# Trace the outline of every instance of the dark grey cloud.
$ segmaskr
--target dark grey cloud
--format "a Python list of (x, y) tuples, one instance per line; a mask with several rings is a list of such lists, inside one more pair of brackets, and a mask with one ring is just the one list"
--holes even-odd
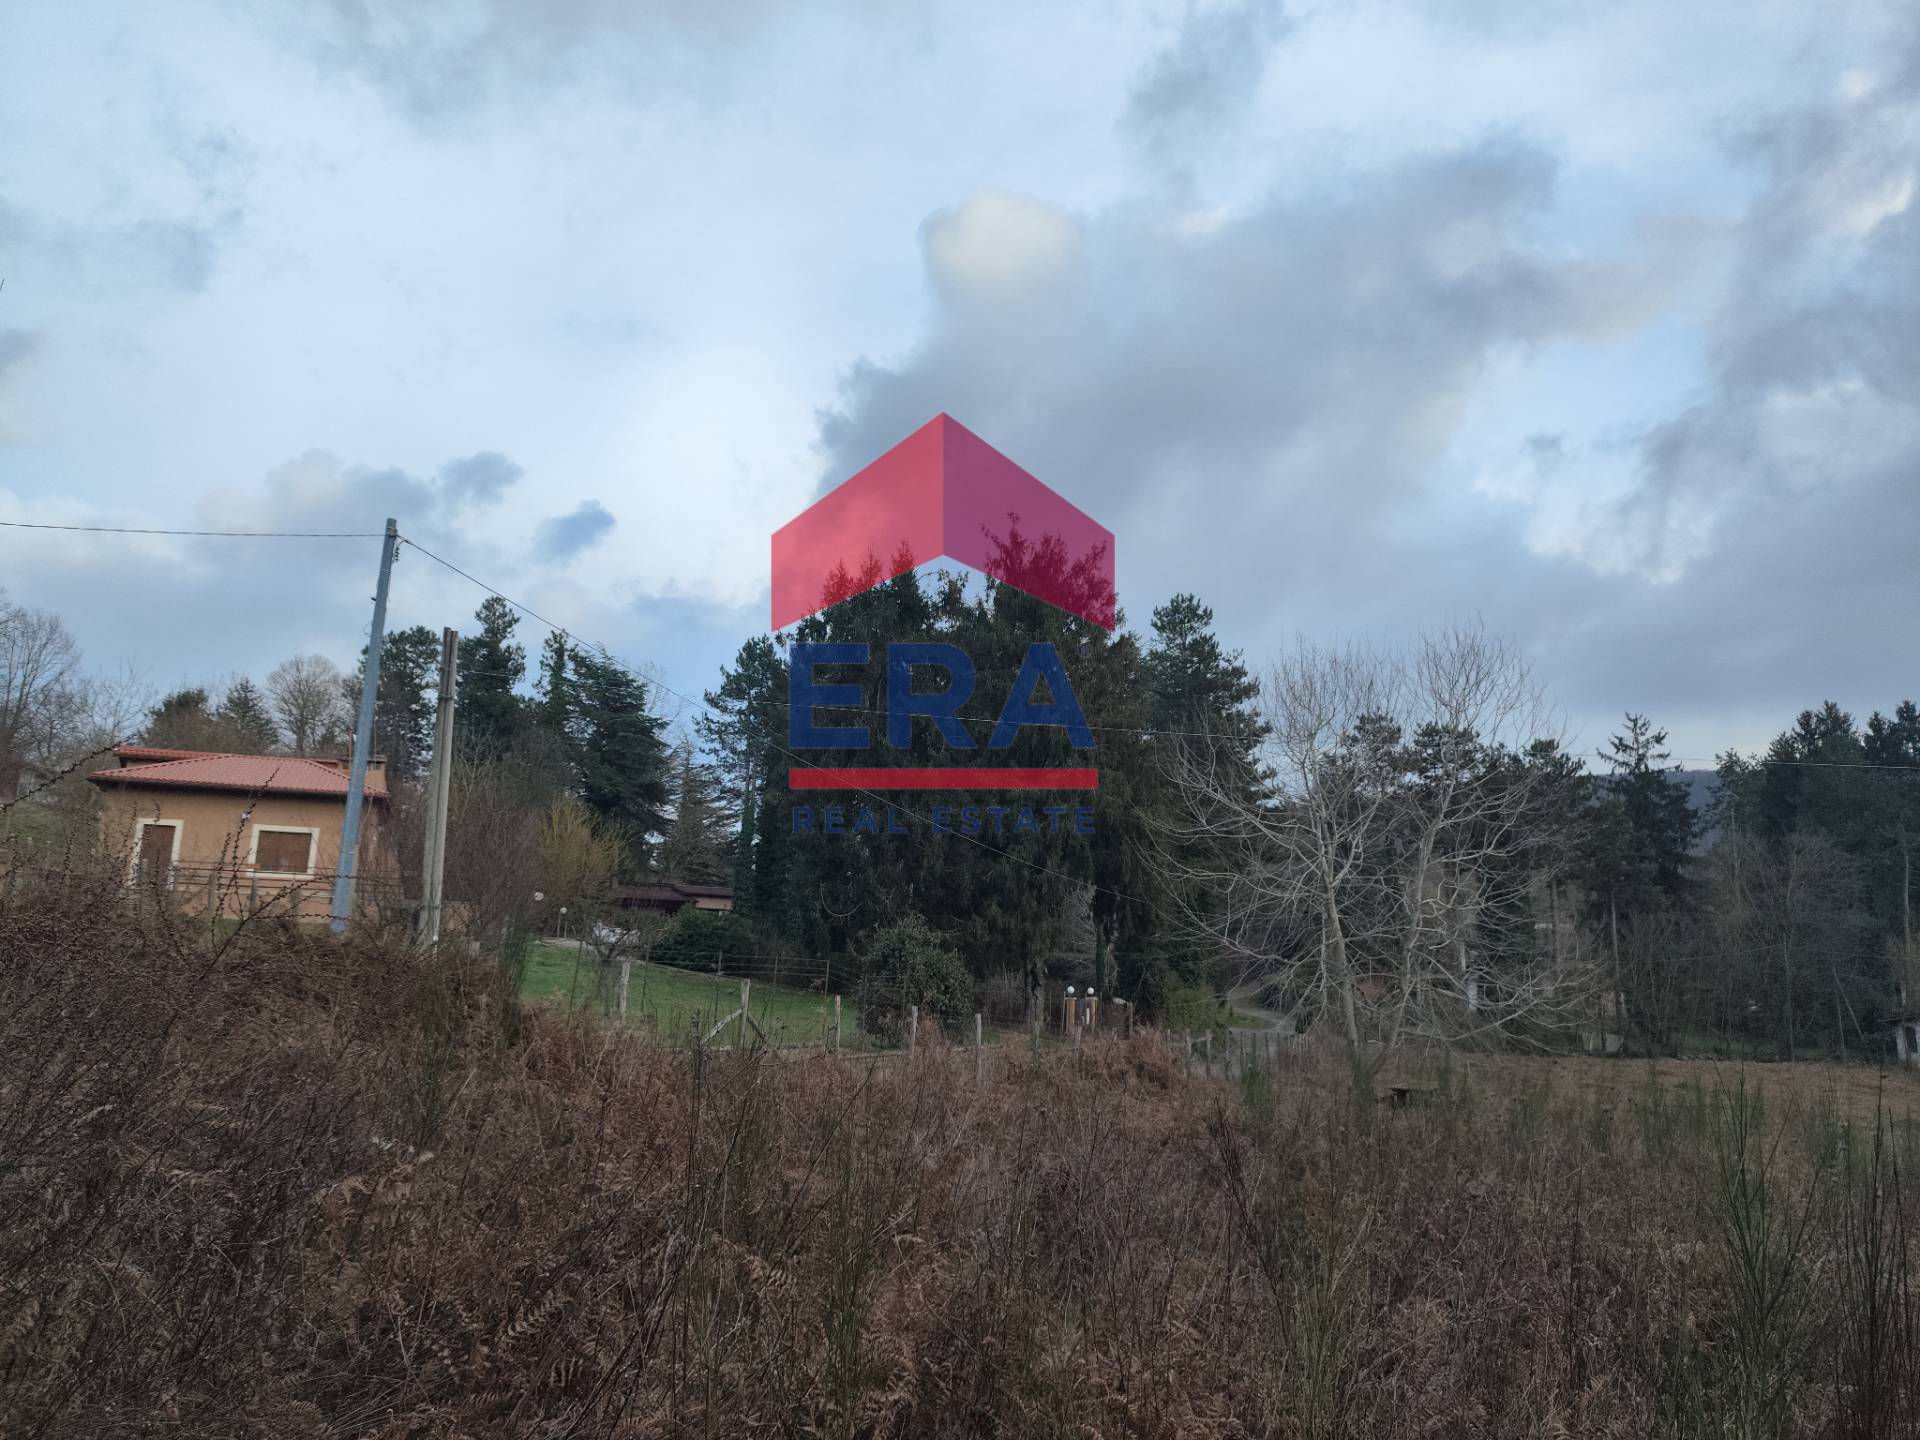
[(524, 472), (520, 466), (498, 452), (487, 451), (447, 462), (440, 470), (441, 491), (455, 504), (487, 505), (497, 502), (506, 490), (523, 478)]
[(539, 525), (535, 537), (535, 549), (543, 557), (556, 560), (569, 558), (595, 543), (615, 526), (615, 518), (596, 500), (586, 500), (568, 515), (547, 518)]
[(1640, 278), (1634, 266), (1569, 265), (1527, 244), (1524, 233), (1552, 196), (1556, 166), (1543, 151), (1506, 138), (1396, 166), (1333, 194), (1281, 197), (1213, 225), (1183, 227), (1153, 206), (1126, 207), (1074, 225), (1078, 245), (1040, 244), (1010, 226), (1000, 247), (984, 229), (963, 248), (925, 247), (938, 307), (929, 335), (903, 363), (855, 365), (821, 430), (831, 485), (943, 408), (1100, 513), (1161, 504), (1179, 490), (1216, 498), (1223, 524), (1288, 517), (1295, 526), (1339, 519), (1347, 530), (1417, 492), (1460, 404), (1493, 349), (1596, 327), (1621, 306)]
[(1737, 273), (1711, 323), (1712, 370), (1705, 392), (1637, 437), (1544, 432), (1518, 418), (1511, 444), (1546, 497), (1590, 494), (1578, 532), (1549, 546), (1530, 532), (1530, 505), (1477, 494), (1446, 467), (1465, 412), (1493, 363), (1568, 338), (1603, 342), (1664, 305), (1689, 261), (1685, 227), (1651, 227), (1615, 255), (1575, 254), (1543, 240), (1561, 176), (1548, 151), (1511, 136), (1342, 177), (1341, 184), (1195, 222), (1145, 199), (1078, 221), (1071, 247), (975, 233), (963, 247), (925, 246), (935, 310), (922, 342), (900, 361), (856, 363), (819, 429), (828, 486), (945, 409), (1117, 531), (1122, 601), (1137, 615), (1175, 589), (1197, 589), (1216, 607), (1231, 638), (1259, 655), (1303, 629), (1355, 631), (1477, 613), (1527, 643), (1579, 728), (1593, 734), (1629, 704), (1684, 726), (1691, 748), (1754, 736), (1828, 694), (1861, 709), (1889, 705), (1920, 682), (1920, 644), (1910, 623), (1920, 507), (1920, 203), (1915, 193), (1917, 65), (1903, 60), (1865, 92), (1747, 128), (1738, 144), (1766, 181), (1736, 233)]
[(1149, 63), (1132, 91), (1121, 126), (1154, 164), (1183, 173), (1197, 148), (1215, 142), (1238, 121), (1253, 98), (1265, 70), (1271, 47), (1294, 26), (1277, 0), (1234, 0), (1222, 5), (1200, 6), (1188, 3), (1175, 40)]

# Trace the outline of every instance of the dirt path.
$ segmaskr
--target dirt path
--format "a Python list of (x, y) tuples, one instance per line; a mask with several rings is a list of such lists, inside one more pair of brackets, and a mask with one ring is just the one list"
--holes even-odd
[(1263, 983), (1257, 980), (1248, 980), (1230, 989), (1223, 997), (1230, 1009), (1257, 1022), (1250, 1024), (1233, 1023), (1230, 1028), (1235, 1035), (1294, 1034), (1294, 1023), (1287, 1017), (1256, 1002)]

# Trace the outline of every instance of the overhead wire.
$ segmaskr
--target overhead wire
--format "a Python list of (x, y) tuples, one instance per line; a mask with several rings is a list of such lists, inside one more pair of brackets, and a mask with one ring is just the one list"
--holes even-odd
[(0, 528), (89, 533), (184, 537), (264, 539), (379, 539), (383, 532), (260, 531), (131, 527), (47, 523), (43, 522), (0, 521)]
[[(400, 541), (571, 642), (583, 646), (604, 661), (717, 718), (725, 718), (703, 699), (694, 699), (659, 678), (646, 675), (612, 654), (604, 645), (580, 636), (401, 534)], [(992, 854), (1074, 885), (1088, 885), (1093, 891), (1136, 905), (1151, 905), (1150, 901), (1101, 885), (994, 846), (979, 837), (951, 828), (939, 832), (967, 841)], [(930, 825), (930, 818), (911, 807), (862, 786), (847, 786), (849, 792)], [(762, 740), (770, 750), (807, 769), (834, 770), (843, 767), (820, 764), (790, 750), (763, 734)]]

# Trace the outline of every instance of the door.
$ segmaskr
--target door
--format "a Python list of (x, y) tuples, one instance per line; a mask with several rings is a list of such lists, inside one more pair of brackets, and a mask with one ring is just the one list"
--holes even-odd
[(160, 888), (171, 886), (174, 843), (176, 828), (174, 824), (150, 822), (143, 826), (140, 833), (137, 874), (142, 882)]

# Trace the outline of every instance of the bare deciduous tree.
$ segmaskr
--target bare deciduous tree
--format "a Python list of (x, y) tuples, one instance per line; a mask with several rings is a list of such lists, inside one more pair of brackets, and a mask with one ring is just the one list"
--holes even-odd
[(266, 686), (273, 710), (293, 754), (311, 754), (324, 746), (337, 743), (346, 726), (340, 671), (322, 655), (310, 654), (292, 657), (271, 671)]
[(1456, 626), (1423, 638), (1406, 654), (1300, 644), (1271, 668), (1261, 689), (1261, 718), (1269, 728), (1258, 758), (1274, 777), (1265, 794), (1248, 797), (1242, 771), (1192, 748), (1169, 759), (1179, 799), (1170, 851), (1210, 904), (1191, 908), (1190, 922), (1277, 986), (1297, 1012), (1332, 1024), (1350, 1043), (1372, 1038), (1391, 1046), (1418, 1036), (1445, 1042), (1546, 1021), (1575, 1022), (1592, 999), (1589, 966), (1537, 938), (1535, 903), (1564, 854), (1545, 832), (1566, 819), (1545, 802), (1563, 774), (1544, 703), (1524, 661), (1509, 644), (1476, 626)]
[(46, 758), (47, 742), (59, 730), (60, 716), (68, 704), (80, 657), (78, 648), (59, 616), (14, 605), (0, 590), (0, 801), (13, 799), (27, 765)]

